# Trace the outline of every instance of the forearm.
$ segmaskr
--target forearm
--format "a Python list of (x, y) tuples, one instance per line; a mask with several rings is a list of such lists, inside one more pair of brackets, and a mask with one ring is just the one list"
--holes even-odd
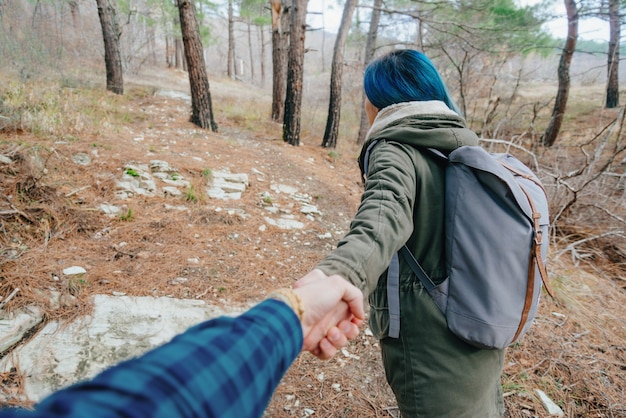
[(278, 383), (301, 349), (303, 340), (301, 325), (293, 311), (283, 302), (268, 299), (237, 318), (224, 317), (202, 323), (175, 338), (170, 342), (140, 357), (107, 370), (88, 382), (81, 383), (56, 393), (43, 401), (33, 413), (23, 415), (8, 411), (6, 416), (55, 417), (163, 417), (261, 417)]
[(393, 255), (409, 238), (413, 230), (413, 210), (416, 191), (415, 169), (410, 157), (397, 146), (389, 144), (380, 144), (372, 154), (370, 165), (370, 171), (360, 206), (350, 226), (350, 230), (339, 243), (337, 249), (326, 256), (316, 267), (328, 275), (337, 274), (347, 279), (367, 294), (375, 288), (379, 277), (387, 267)]

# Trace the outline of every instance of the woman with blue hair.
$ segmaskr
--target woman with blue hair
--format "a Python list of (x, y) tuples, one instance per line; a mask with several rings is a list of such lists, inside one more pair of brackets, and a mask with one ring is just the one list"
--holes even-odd
[[(359, 287), (369, 296), (370, 310), (369, 326), (381, 345), (382, 357), (387, 379), (396, 397), (402, 417), (462, 417), (483, 418), (500, 417), (505, 413), (500, 380), (504, 356), (503, 350), (484, 350), (466, 344), (449, 331), (444, 317), (402, 256), (396, 254), (405, 244), (429, 276), (437, 284), (446, 278), (444, 239), (444, 167), (441, 160), (425, 149), (434, 148), (446, 154), (464, 145), (478, 145), (478, 138), (467, 126), (453, 102), (437, 70), (426, 56), (414, 50), (396, 50), (370, 63), (364, 74), (365, 106), (371, 126), (358, 161), (365, 179), (361, 203), (348, 232), (333, 251), (302, 279), (302, 283), (338, 275)], [(397, 260), (398, 284), (395, 299), (392, 291), (388, 291), (388, 268), (393, 259)]]

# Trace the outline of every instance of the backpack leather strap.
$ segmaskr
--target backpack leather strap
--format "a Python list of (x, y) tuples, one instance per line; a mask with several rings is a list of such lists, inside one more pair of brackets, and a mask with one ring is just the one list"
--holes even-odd
[(540, 221), (541, 215), (537, 209), (535, 204), (532, 198), (526, 189), (520, 184), (520, 187), (526, 196), (531, 207), (533, 220), (534, 237), (532, 245), (531, 258), (529, 265), (529, 278), (532, 273), (534, 279), (535, 263), (538, 268), (543, 284), (546, 290), (553, 299), (554, 297), (553, 291), (549, 283), (547, 271), (541, 255), (541, 248), (543, 237), (539, 221)]

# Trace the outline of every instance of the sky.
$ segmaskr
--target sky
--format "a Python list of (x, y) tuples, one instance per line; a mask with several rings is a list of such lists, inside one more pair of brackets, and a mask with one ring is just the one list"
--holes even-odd
[[(308, 5), (308, 12), (307, 23), (313, 27), (318, 28), (325, 27), (327, 32), (336, 32), (339, 26), (342, 15), (342, 7), (337, 5), (337, 0), (311, 0)], [(593, 19), (585, 19), (579, 21), (579, 38), (587, 40), (608, 41), (609, 37), (609, 23), (595, 18)], [(554, 6), (554, 14), (564, 17), (547, 23), (545, 27), (555, 38), (565, 38), (567, 34), (567, 22), (565, 8), (563, 2), (557, 1)], [(521, 4), (526, 5), (536, 4), (539, 0), (520, 0)]]

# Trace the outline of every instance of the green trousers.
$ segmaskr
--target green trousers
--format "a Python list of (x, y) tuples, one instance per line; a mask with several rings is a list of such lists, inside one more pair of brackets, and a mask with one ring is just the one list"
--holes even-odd
[(504, 358), (504, 350), (482, 350), (464, 343), (449, 331), (444, 317), (417, 279), (401, 277), (400, 292), (401, 326), (399, 339), (387, 337), (389, 321), (388, 317), (385, 286), (382, 282), (370, 298), (370, 328), (381, 341), (382, 357), (387, 379), (396, 397), (402, 418), (424, 417), (429, 418), (500, 418), (505, 412), (500, 379)]

